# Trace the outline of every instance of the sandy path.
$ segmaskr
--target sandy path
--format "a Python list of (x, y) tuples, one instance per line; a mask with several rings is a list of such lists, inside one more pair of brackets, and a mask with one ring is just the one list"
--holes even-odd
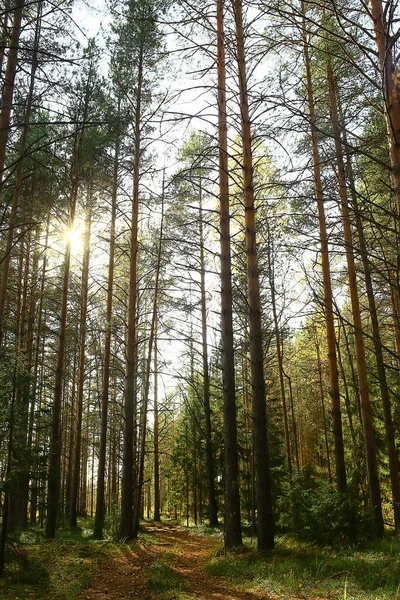
[[(209, 559), (211, 551), (221, 542), (216, 538), (202, 537), (191, 534), (183, 529), (167, 524), (152, 524), (146, 526), (146, 532), (157, 540), (142, 544), (140, 548), (133, 551), (128, 546), (123, 555), (103, 565), (91, 579), (89, 587), (79, 596), (79, 600), (112, 600), (138, 598), (145, 600), (159, 600), (164, 596), (148, 589), (147, 584), (149, 568), (155, 561), (164, 559), (172, 568), (181, 574), (184, 584), (185, 594), (181, 595), (188, 600), (259, 600), (265, 597), (236, 586), (226, 578), (209, 577), (204, 570), (204, 563)], [(174, 599), (175, 594), (170, 592), (166, 597)], [(180, 593), (175, 593), (178, 598)]]

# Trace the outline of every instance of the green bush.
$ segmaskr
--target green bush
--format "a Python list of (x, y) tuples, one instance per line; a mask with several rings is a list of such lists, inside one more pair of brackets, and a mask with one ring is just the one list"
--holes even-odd
[(345, 494), (337, 492), (328, 482), (319, 480), (315, 471), (311, 467), (307, 467), (296, 474), (292, 475), (291, 479), (284, 484), (282, 496), (278, 499), (278, 524), (285, 531), (289, 530), (303, 538), (322, 544), (328, 544), (332, 546), (339, 542), (348, 542), (355, 543), (365, 529), (366, 523), (365, 519), (362, 515), (359, 501), (349, 492)]

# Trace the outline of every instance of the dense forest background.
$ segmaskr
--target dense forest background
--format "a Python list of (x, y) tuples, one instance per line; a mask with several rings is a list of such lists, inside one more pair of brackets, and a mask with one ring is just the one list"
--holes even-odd
[(188, 523), (224, 524), (225, 546), (240, 546), (243, 526), (257, 532), (259, 550), (273, 549), (275, 531), (290, 531), (324, 543), (400, 529), (399, 445), (400, 441), (400, 289), (399, 285), (400, 137), (399, 10), (397, 0), (264, 2), (241, 0), (206, 2), (131, 0), (84, 7), (72, 0), (3, 0), (1, 5), (0, 216), (0, 453), (2, 529), (0, 554), (3, 562), (7, 535), (38, 523), (53, 538), (60, 523), (76, 528), (78, 516), (94, 516), (94, 536), (114, 535), (125, 541), (137, 537), (140, 517), (184, 519)]

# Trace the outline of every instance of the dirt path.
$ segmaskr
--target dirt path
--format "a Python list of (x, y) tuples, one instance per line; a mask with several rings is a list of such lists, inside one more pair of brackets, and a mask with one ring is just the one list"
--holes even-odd
[(144, 600), (159, 600), (163, 595), (150, 590), (148, 586), (149, 569), (157, 560), (169, 565), (182, 576), (184, 587), (184, 594), (170, 592), (165, 597), (172, 598), (182, 598), (189, 600), (260, 600), (266, 596), (260, 596), (238, 587), (227, 579), (208, 576), (204, 569), (204, 563), (208, 560), (213, 549), (221, 543), (217, 538), (198, 537), (182, 529), (168, 524), (148, 524), (144, 530), (153, 538), (146, 544), (146, 536), (137, 551), (127, 547), (123, 555), (101, 566), (90, 582), (89, 588), (80, 595), (79, 600), (113, 600), (137, 598)]

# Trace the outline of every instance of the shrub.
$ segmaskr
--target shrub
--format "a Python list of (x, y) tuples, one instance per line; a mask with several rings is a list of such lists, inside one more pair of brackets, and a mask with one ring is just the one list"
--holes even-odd
[(291, 479), (284, 485), (282, 496), (278, 499), (278, 510), (279, 514), (278, 523), (284, 530), (290, 530), (304, 539), (308, 539), (321, 544), (328, 544), (332, 546), (336, 543), (345, 541), (355, 543), (365, 526), (365, 520), (362, 515), (359, 502), (350, 492), (345, 494), (337, 492), (328, 482), (319, 480), (315, 471), (311, 467), (306, 467), (298, 473), (293, 475)]

